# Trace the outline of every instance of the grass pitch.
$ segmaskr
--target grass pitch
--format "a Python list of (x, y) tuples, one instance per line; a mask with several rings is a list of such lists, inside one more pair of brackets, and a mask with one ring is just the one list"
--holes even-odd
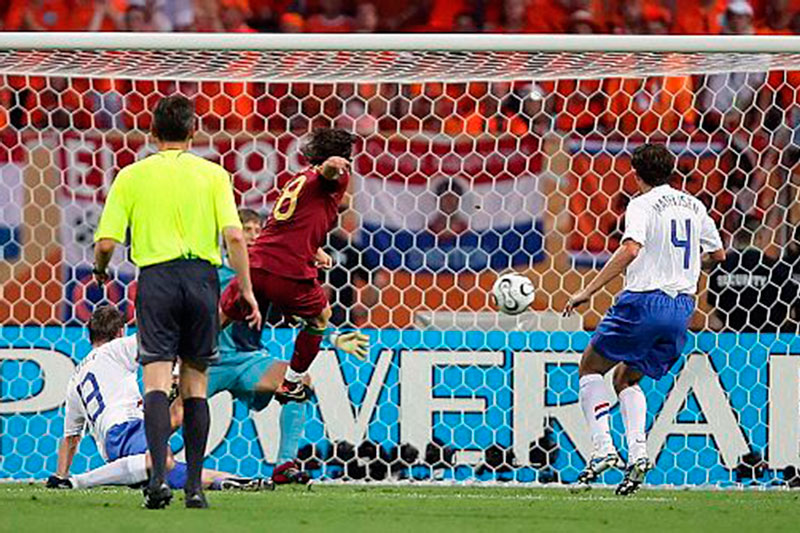
[(314, 486), (311, 491), (298, 487), (281, 487), (273, 492), (251, 493), (232, 492), (207, 494), (212, 508), (206, 511), (184, 510), (181, 493), (177, 493), (171, 506), (162, 512), (141, 509), (141, 492), (125, 489), (97, 489), (89, 491), (49, 491), (38, 485), (18, 484), (0, 485), (0, 532), (81, 533), (127, 531), (139, 533), (152, 532), (256, 531), (395, 532), (464, 532), (556, 531), (560, 533), (602, 531), (650, 533), (658, 531), (681, 532), (798, 531), (797, 513), (800, 494), (786, 491), (683, 491), (645, 490), (627, 499), (618, 498), (609, 490), (596, 490), (578, 495), (559, 489), (405, 486)]

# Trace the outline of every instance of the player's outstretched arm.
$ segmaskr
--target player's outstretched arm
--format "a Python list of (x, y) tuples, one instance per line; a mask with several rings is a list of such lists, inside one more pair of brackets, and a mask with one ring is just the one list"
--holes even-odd
[(606, 264), (598, 275), (590, 282), (588, 286), (574, 296), (570, 298), (563, 312), (564, 316), (569, 316), (576, 308), (590, 300), (592, 296), (609, 282), (625, 271), (625, 270), (638, 255), (642, 247), (642, 245), (632, 240), (627, 240), (621, 245)]
[(325, 161), (319, 168), (319, 173), (325, 178), (331, 180), (335, 180), (345, 173), (351, 163), (345, 158), (337, 156), (332, 156)]

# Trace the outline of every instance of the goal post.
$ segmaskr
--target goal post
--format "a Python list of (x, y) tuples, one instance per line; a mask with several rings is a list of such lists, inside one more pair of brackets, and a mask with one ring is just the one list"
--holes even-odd
[[(351, 188), (326, 247), (337, 264), (324, 278), (337, 327), (368, 330), (373, 345), (367, 364), (327, 349), (311, 367), (316, 391), (300, 452), (305, 466), (319, 479), (571, 482), (582, 468), (591, 446), (577, 401), (577, 361), (621, 282), (598, 295), (581, 318), (563, 319), (559, 313), (569, 296), (590, 280), (619, 244), (627, 202), (636, 192), (630, 165), (631, 150), (645, 142), (665, 142), (679, 159), (674, 184), (706, 203), (731, 252), (726, 265), (703, 279), (686, 355), (661, 382), (643, 381), (648, 403), (648, 448), (657, 465), (647, 482), (659, 485), (766, 485), (790, 481), (800, 460), (800, 384), (798, 195), (800, 150), (800, 37), (485, 35), (264, 35), (0, 33), (0, 479), (42, 478), (54, 470), (64, 385), (74, 365), (90, 351), (84, 324), (101, 300), (119, 306), (134, 326), (135, 269), (122, 249), (113, 262), (114, 279), (102, 294), (91, 282), (92, 236), (109, 187), (119, 169), (152, 152), (149, 111), (160, 97), (178, 92), (193, 98), (199, 120), (193, 151), (222, 164), (231, 173), (238, 203), (267, 215), (281, 185), (305, 164), (299, 150), (307, 133), (318, 127), (345, 127), (359, 136)], [(269, 475), (276, 454), (278, 405), (252, 414), (225, 392), (214, 398), (209, 466), (245, 475)], [(517, 317), (498, 316), (487, 293), (498, 274), (513, 269), (529, 276), (538, 288), (532, 310)], [(266, 344), (274, 354), (290, 357), (293, 330), (265, 328)], [(97, 449), (87, 440), (79, 452), (76, 469), (98, 466)], [(615, 404), (611, 417), (615, 443), (625, 452), (622, 423)]]

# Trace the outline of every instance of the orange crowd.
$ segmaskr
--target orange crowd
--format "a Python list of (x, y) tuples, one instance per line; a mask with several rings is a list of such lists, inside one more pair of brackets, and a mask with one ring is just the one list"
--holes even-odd
[(412, 2), (399, 2), (392, 0), (0, 0), (0, 20), (5, 31), (188, 31), (211, 32), (379, 32), (383, 31), (428, 32), (677, 34), (717, 34), (722, 33), (791, 34), (800, 32), (800, 0), (419, 0)]

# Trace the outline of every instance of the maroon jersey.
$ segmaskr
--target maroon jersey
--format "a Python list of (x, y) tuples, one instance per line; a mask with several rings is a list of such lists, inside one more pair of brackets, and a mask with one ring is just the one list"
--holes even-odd
[(299, 173), (284, 186), (260, 235), (249, 251), (250, 267), (293, 279), (304, 279), (315, 278), (319, 275), (314, 259), (317, 249), (324, 244), (326, 236), (336, 223), (338, 215), (338, 206), (347, 188), (350, 174), (344, 173), (335, 180), (329, 180), (323, 177), (312, 167)]

